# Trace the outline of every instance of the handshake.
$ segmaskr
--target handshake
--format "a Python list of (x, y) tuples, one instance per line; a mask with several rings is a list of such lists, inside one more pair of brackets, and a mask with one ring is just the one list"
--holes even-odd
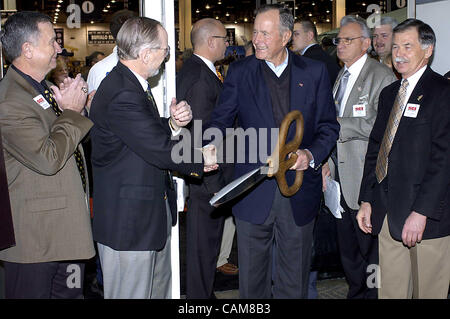
[(204, 172), (209, 172), (218, 169), (217, 159), (216, 148), (214, 145), (207, 145), (202, 148), (203, 157), (204, 161)]

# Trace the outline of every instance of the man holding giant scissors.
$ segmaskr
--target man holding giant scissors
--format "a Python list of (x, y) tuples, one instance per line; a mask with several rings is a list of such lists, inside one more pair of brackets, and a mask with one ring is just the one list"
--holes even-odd
[[(320, 169), (322, 163), (328, 156), (338, 137), (339, 127), (333, 102), (328, 74), (323, 63), (300, 57), (287, 50), (286, 46), (292, 35), (294, 21), (290, 10), (277, 5), (269, 5), (258, 9), (254, 25), (253, 40), (255, 55), (234, 63), (230, 66), (218, 104), (211, 117), (210, 126), (223, 130), (232, 127), (237, 116), (239, 126), (245, 130), (256, 129), (257, 142), (249, 137), (239, 155), (244, 155), (244, 162), (238, 161), (235, 165), (235, 176), (239, 177), (264, 164), (266, 159), (260, 158), (254, 161), (254, 142), (260, 147), (264, 142), (267, 149), (259, 149), (257, 154), (271, 154), (274, 147), (271, 140), (271, 129), (279, 127), (286, 114), (293, 110), (300, 110), (304, 119), (304, 131), (302, 143), (297, 151), (298, 158), (286, 176), (288, 185), (292, 184), (297, 170), (304, 171), (303, 185), (291, 198), (281, 195), (275, 179), (266, 179), (239, 198), (232, 209), (236, 219), (239, 257), (239, 289), (241, 298), (306, 298), (311, 255), (313, 224), (319, 208), (322, 185)], [(294, 131), (292, 126), (287, 139), (292, 138)]]

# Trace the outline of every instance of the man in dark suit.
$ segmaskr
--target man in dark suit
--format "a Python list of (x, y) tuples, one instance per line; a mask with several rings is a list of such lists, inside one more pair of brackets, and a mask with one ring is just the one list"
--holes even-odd
[(450, 152), (449, 148), (450, 132), (450, 83), (427, 66), (435, 46), (435, 35), (430, 26), (417, 19), (408, 19), (394, 29), (393, 46), (392, 51), (394, 66), (402, 76), (402, 80), (397, 81), (385, 88), (380, 95), (377, 118), (370, 136), (359, 199), (362, 203), (357, 216), (359, 227), (366, 233), (379, 234), (379, 252), (381, 280), (379, 290), (379, 298), (447, 298), (450, 279), (450, 200), (449, 174)]
[[(286, 114), (292, 110), (300, 110), (303, 114), (305, 126), (303, 140), (297, 153), (298, 157), (296, 163), (287, 174), (288, 183), (292, 184), (296, 170), (304, 170), (303, 185), (297, 193), (289, 198), (282, 196), (274, 179), (267, 179), (251, 190), (234, 205), (233, 211), (236, 221), (239, 261), (239, 289), (241, 298), (303, 298), (307, 296), (311, 256), (313, 223), (319, 209), (322, 186), (320, 167), (336, 142), (339, 130), (332, 98), (329, 77), (324, 64), (295, 55), (286, 48), (292, 34), (294, 20), (290, 10), (279, 5), (267, 5), (257, 11), (253, 33), (253, 42), (255, 54), (230, 65), (219, 102), (211, 117), (211, 126), (224, 130), (233, 126), (236, 116), (238, 126), (248, 131), (247, 142), (237, 153), (244, 161), (235, 163), (235, 177), (241, 176), (265, 163), (275, 146), (270, 133), (279, 126)], [(251, 138), (251, 132), (256, 132), (256, 138)], [(256, 154), (261, 154), (255, 162)]]
[[(208, 202), (211, 197), (225, 185), (220, 177), (221, 172), (216, 171), (205, 177), (202, 181), (188, 180), (190, 192), (188, 203), (186, 245), (186, 298), (213, 298), (213, 289), (217, 258), (220, 247), (224, 222), (223, 212), (219, 209), (214, 209)], [(192, 57), (185, 62), (177, 76), (177, 99), (187, 101), (191, 107), (194, 121), (198, 120), (202, 122), (190, 123), (189, 128), (192, 135), (197, 132), (201, 133), (201, 124), (209, 121), (213, 109), (222, 90), (222, 83), (217, 74), (214, 63), (224, 58), (225, 49), (228, 45), (226, 30), (220, 21), (209, 18), (198, 21), (194, 24), (191, 33), (191, 40), (194, 51)], [(194, 145), (202, 145), (201, 136), (194, 136)], [(193, 124), (200, 125), (196, 131)], [(222, 165), (221, 170), (227, 168)]]
[(297, 53), (305, 57), (324, 62), (326, 64), (327, 70), (329, 74), (331, 86), (333, 86), (339, 72), (340, 68), (336, 60), (331, 57), (328, 53), (326, 53), (318, 43), (317, 35), (317, 30), (313, 22), (309, 20), (302, 20), (295, 23), (294, 28), (292, 44), (292, 50)]
[(171, 294), (170, 234), (172, 225), (176, 220), (176, 204), (173, 184), (168, 170), (177, 170), (182, 174), (200, 177), (203, 171), (203, 163), (184, 163), (176, 164), (170, 153), (176, 142), (171, 140), (171, 135), (187, 124), (192, 118), (190, 107), (185, 101), (177, 103), (174, 97), (170, 106), (170, 119), (160, 117), (148, 83), (146, 79), (157, 74), (160, 66), (169, 53), (167, 33), (157, 20), (140, 17), (128, 19), (118, 33), (117, 42), (119, 61), (117, 65), (101, 83), (93, 100), (90, 116), (95, 125), (91, 133), (92, 143), (92, 162), (95, 187), (93, 196), (94, 210), (93, 233), (98, 245), (104, 280), (104, 298), (169, 298)]

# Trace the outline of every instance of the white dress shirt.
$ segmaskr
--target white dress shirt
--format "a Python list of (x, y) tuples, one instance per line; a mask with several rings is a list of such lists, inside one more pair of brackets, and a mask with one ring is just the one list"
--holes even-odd
[[(402, 112), (403, 112), (408, 101), (413, 91), (419, 80), (425, 71), (427, 66), (428, 65), (425, 65), (415, 73), (408, 78), (407, 77), (408, 82), (408, 86), (406, 90), (405, 103), (406, 104), (402, 105)], [(403, 83), (403, 78), (401, 83)]]
[(287, 49), (285, 49), (286, 51), (286, 57), (284, 61), (278, 66), (276, 66), (272, 63), (273, 62), (265, 61), (266, 63), (269, 67), (276, 75), (279, 78), (287, 66), (288, 64), (288, 60), (289, 54)]
[(201, 59), (215, 75), (218, 77), (218, 75), (215, 67), (213, 62), (212, 62), (206, 58), (197, 54), (194, 53), (194, 55), (195, 55)]
[(350, 74), (347, 84), (345, 92), (340, 105), (340, 110), (338, 116), (342, 117), (344, 112), (347, 101), (354, 85), (368, 57), (367, 54), (365, 54), (355, 62), (348, 68), (344, 65), (344, 71), (347, 70)]

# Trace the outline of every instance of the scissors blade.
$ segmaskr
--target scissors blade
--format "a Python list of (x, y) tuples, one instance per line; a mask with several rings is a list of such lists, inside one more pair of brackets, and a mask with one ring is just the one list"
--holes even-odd
[(268, 175), (262, 170), (267, 168), (267, 164), (253, 170), (246, 174), (236, 179), (224, 187), (211, 198), (210, 202), (209, 202), (211, 206), (217, 207), (236, 198), (263, 180)]

